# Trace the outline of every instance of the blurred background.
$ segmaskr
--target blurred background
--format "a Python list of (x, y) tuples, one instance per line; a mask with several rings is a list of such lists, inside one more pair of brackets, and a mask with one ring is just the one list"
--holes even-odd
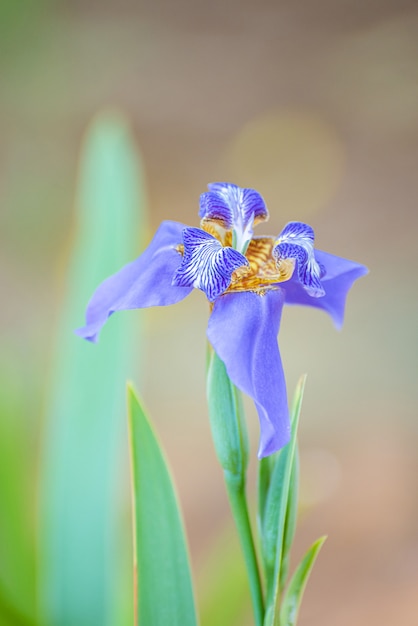
[[(260, 190), (267, 203), (271, 220), (257, 234), (277, 234), (288, 220), (308, 221), (315, 228), (318, 248), (364, 263), (371, 271), (350, 292), (343, 332), (337, 332), (321, 311), (286, 309), (279, 338), (290, 393), (301, 373), (309, 373), (301, 421), (301, 510), (294, 559), (320, 534), (329, 535), (310, 581), (300, 615), (300, 625), (345, 626), (417, 625), (418, 592), (417, 312), (418, 9), (413, 0), (226, 1), (220, 2), (105, 0), (0, 0), (0, 287), (2, 294), (0, 335), (0, 599), (2, 624), (35, 624), (40, 583), (39, 526), (43, 460), (51, 421), (47, 418), (58, 326), (66, 300), (67, 271), (74, 230), (80, 151), (86, 130), (98, 112), (111, 109), (124, 115), (143, 164), (148, 216), (146, 225), (137, 226), (137, 251), (164, 218), (197, 225), (198, 198), (208, 182), (225, 180)], [(133, 349), (137, 358), (128, 373), (143, 396), (167, 450), (182, 502), (201, 608), (210, 616), (210, 592), (215, 598), (214, 572), (234, 561), (239, 549), (229, 540), (230, 516), (220, 471), (213, 452), (205, 403), (205, 336), (208, 308), (202, 293), (195, 293), (173, 308), (122, 314), (110, 324), (142, 324), (142, 338)], [(121, 547), (130, 541), (127, 442), (121, 437), (120, 462), (108, 470), (117, 484), (117, 504), (122, 512)], [(248, 624), (245, 578), (234, 589), (235, 618), (206, 618), (207, 625)], [(255, 485), (258, 420), (248, 402), (248, 419), (252, 445), (251, 490)], [(83, 324), (85, 307), (80, 305), (75, 325)], [(121, 593), (127, 605), (131, 602), (130, 586)], [(136, 256), (135, 242), (123, 263)], [(118, 420), (125, 421), (123, 397)]]

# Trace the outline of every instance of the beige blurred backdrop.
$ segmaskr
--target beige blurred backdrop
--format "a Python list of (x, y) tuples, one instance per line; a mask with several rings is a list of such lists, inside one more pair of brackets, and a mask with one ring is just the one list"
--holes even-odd
[[(285, 310), (279, 340), (290, 391), (301, 373), (309, 373), (301, 425), (301, 515), (295, 551), (297, 557), (321, 533), (329, 536), (310, 581), (300, 619), (300, 626), (415, 626), (418, 622), (417, 370), (418, 166), (418, 5), (405, 0), (223, 1), (47, 0), (35, 2), (1, 1), (0, 46), (0, 266), (2, 359), (12, 365), (33, 394), (34, 415), (27, 417), (27, 447), (36, 468), (42, 398), (61, 291), (72, 220), (78, 156), (83, 133), (97, 110), (114, 106), (128, 115), (145, 162), (152, 231), (162, 219), (174, 219), (197, 226), (198, 198), (208, 182), (226, 180), (258, 189), (264, 196), (272, 217), (258, 232), (277, 234), (288, 219), (307, 220), (316, 230), (318, 248), (367, 264), (371, 274), (357, 283), (350, 294), (343, 331), (338, 333), (322, 312), (292, 308)], [(144, 366), (139, 386), (167, 449), (183, 505), (195, 572), (202, 577), (209, 552), (230, 519), (220, 471), (214, 457), (206, 412), (204, 374), (205, 336), (208, 308), (202, 293), (196, 293), (175, 307), (146, 312), (147, 344), (138, 348)], [(253, 408), (247, 404), (252, 447), (252, 489), (259, 424)]]

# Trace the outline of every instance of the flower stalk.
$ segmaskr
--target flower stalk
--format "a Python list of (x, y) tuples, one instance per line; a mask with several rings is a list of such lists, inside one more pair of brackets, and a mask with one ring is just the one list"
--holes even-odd
[(213, 440), (217, 457), (223, 470), (229, 502), (239, 537), (247, 570), (256, 626), (262, 626), (264, 619), (264, 602), (260, 574), (248, 509), (246, 494), (246, 476), (249, 455), (247, 434), (242, 402), (241, 393), (230, 381), (224, 364), (211, 347), (209, 349), (207, 379), (207, 387), (209, 414)]
[(230, 482), (226, 478), (226, 484), (229, 501), (242, 548), (248, 576), (252, 601), (255, 622), (256, 626), (263, 626), (264, 620), (264, 602), (260, 575), (254, 541), (249, 517), (247, 500), (244, 486), (238, 486)]

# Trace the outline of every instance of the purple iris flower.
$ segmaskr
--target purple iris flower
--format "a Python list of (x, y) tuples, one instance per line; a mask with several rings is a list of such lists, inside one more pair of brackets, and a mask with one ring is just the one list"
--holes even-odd
[(296, 221), (287, 224), (278, 237), (253, 237), (253, 227), (269, 218), (264, 200), (258, 192), (227, 183), (213, 183), (200, 199), (201, 228), (191, 228), (177, 222), (163, 221), (149, 246), (138, 258), (104, 281), (94, 293), (86, 311), (86, 325), (75, 332), (90, 341), (96, 342), (101, 328), (112, 313), (122, 310), (174, 304), (182, 300), (195, 288), (202, 290), (210, 303), (211, 311), (207, 333), (210, 344), (224, 363), (231, 381), (254, 400), (260, 420), (259, 458), (272, 454), (285, 445), (291, 436), (285, 380), (277, 340), (283, 304), (298, 304), (311, 306), (325, 310), (339, 329), (342, 325), (347, 294), (355, 280), (368, 272), (363, 265), (314, 249), (314, 232), (310, 226)]

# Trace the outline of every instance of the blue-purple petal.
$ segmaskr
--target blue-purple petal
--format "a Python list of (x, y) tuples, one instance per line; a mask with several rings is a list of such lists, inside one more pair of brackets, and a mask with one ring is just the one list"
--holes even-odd
[(209, 301), (213, 302), (217, 297), (224, 293), (231, 283), (231, 278), (234, 271), (241, 267), (249, 264), (247, 258), (231, 247), (223, 247), (217, 239), (207, 232), (197, 228), (186, 228), (183, 232), (184, 253), (182, 262), (173, 278), (173, 285), (197, 288), (203, 290)]
[(203, 219), (219, 221), (225, 229), (229, 230), (233, 228), (234, 220), (234, 215), (232, 210), (226, 199), (220, 194), (212, 192), (206, 192), (201, 194), (200, 199), (200, 207), (199, 216)]
[(282, 230), (278, 238), (280, 242), (296, 243), (302, 246), (312, 247), (314, 243), (314, 229), (306, 223), (294, 221), (288, 223)]
[(172, 285), (172, 278), (182, 260), (182, 255), (175, 249), (181, 242), (185, 224), (165, 220), (160, 226), (150, 244), (141, 256), (104, 281), (95, 291), (88, 305), (86, 313), (86, 325), (76, 331), (78, 335), (95, 342), (101, 329), (110, 315), (116, 311), (174, 304), (185, 298), (191, 291), (192, 287), (180, 287)]
[(230, 208), (236, 220), (240, 217), (240, 220), (245, 224), (250, 221), (259, 221), (268, 219), (268, 211), (264, 200), (258, 192), (250, 188), (242, 188), (236, 185), (229, 183), (217, 182), (208, 185), (209, 190), (222, 197)]
[(290, 439), (290, 425), (285, 380), (277, 340), (284, 297), (282, 290), (271, 290), (262, 296), (252, 292), (229, 293), (216, 300), (208, 325), (207, 335), (210, 342), (218, 355), (224, 363), (229, 377), (236, 386), (254, 400), (259, 415), (260, 425), (260, 433), (259, 458), (272, 454), (284, 446)]
[(368, 269), (364, 266), (349, 260), (318, 250), (314, 252), (316, 260), (324, 274), (320, 281), (325, 291), (325, 295), (321, 297), (315, 297), (310, 295), (299, 281), (298, 277), (294, 275), (289, 281), (281, 283), (281, 287), (285, 293), (285, 304), (295, 304), (315, 307), (323, 310), (329, 314), (337, 328), (341, 328), (344, 318), (345, 305), (348, 292), (356, 280), (368, 273)]
[(290, 222), (284, 228), (280, 234), (273, 250), (273, 255), (278, 262), (281, 259), (295, 259), (297, 277), (310, 296), (315, 297), (322, 297), (326, 294), (320, 279), (323, 273), (323, 268), (317, 263), (314, 253), (314, 231), (310, 225), (300, 222)]

